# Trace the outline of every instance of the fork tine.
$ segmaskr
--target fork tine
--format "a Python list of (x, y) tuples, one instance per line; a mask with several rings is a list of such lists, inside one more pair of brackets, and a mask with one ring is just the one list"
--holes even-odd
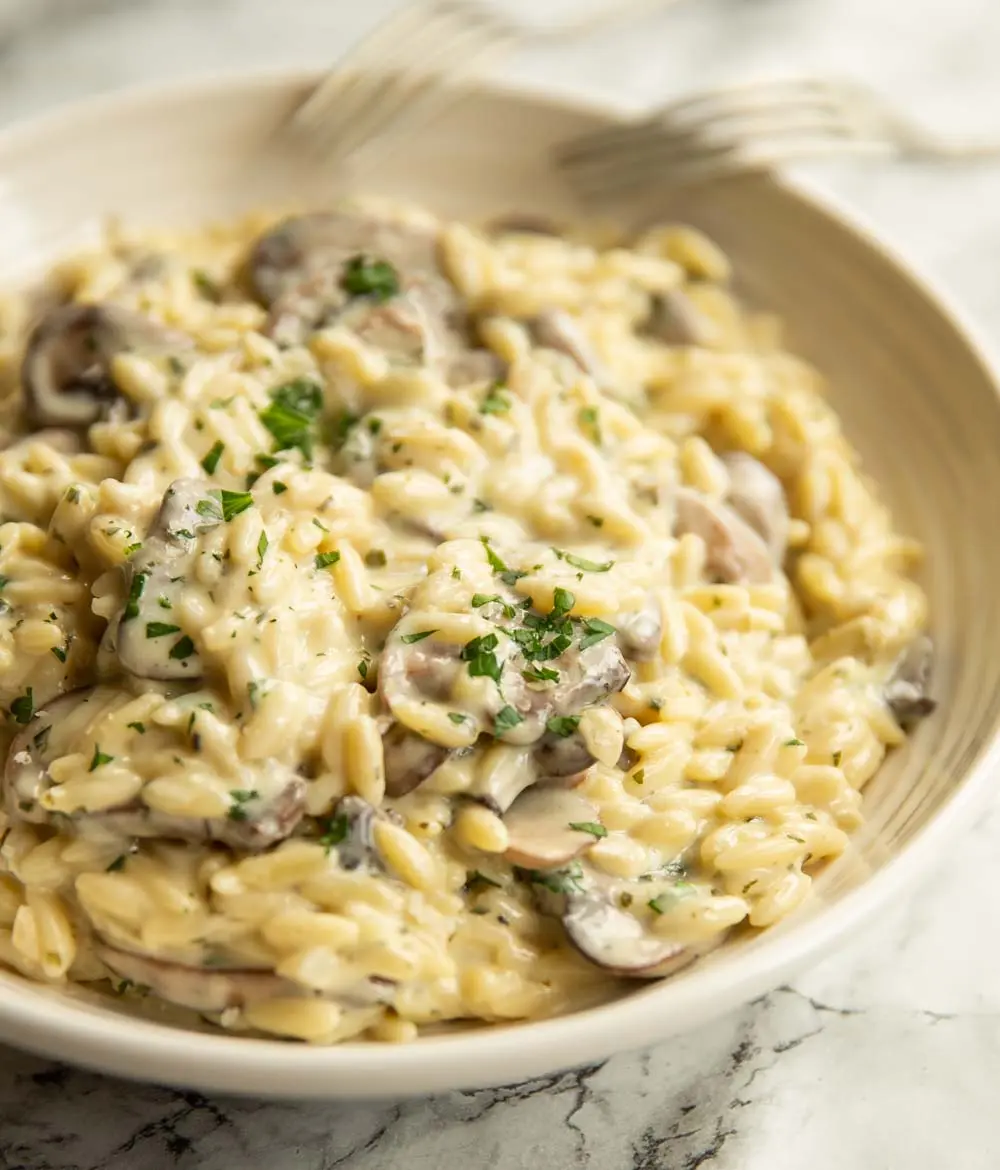
[(669, 123), (647, 122), (641, 135), (633, 135), (626, 149), (611, 143), (604, 151), (595, 151), (566, 163), (561, 157), (558, 164), (581, 182), (626, 188), (651, 167), (663, 168), (695, 156), (708, 156), (740, 149), (747, 144), (772, 144), (784, 146), (819, 139), (844, 141), (864, 138), (865, 129), (840, 111), (797, 109), (786, 112), (761, 110), (750, 114), (734, 115), (728, 121), (706, 122), (702, 125), (676, 128)]
[(629, 152), (649, 137), (662, 135), (664, 129), (697, 131), (703, 127), (712, 127), (728, 119), (759, 113), (776, 113), (780, 116), (791, 108), (841, 112), (845, 108), (830, 83), (806, 82), (779, 82), (744, 86), (697, 95), (667, 105), (653, 115), (625, 126), (612, 127), (583, 136), (563, 145), (556, 154), (560, 163), (575, 164), (590, 156)]
[[(515, 37), (513, 27), (477, 5), (459, 0), (435, 0), (406, 9), (374, 32), (348, 60), (354, 68), (347, 77), (343, 68), (336, 69), (293, 117), (297, 129), (307, 131), (317, 148), (346, 154), (398, 116), (401, 108), (408, 102), (422, 109), (433, 88), (446, 86), (450, 78), (475, 65)], [(461, 69), (434, 71), (439, 62), (446, 63), (450, 59), (461, 61)], [(366, 71), (366, 62), (379, 68)]]

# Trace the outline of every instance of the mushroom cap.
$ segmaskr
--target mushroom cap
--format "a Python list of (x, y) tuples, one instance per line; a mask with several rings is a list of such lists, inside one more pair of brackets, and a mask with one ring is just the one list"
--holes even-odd
[(930, 637), (922, 634), (913, 640), (897, 660), (890, 675), (885, 684), (883, 692), (886, 704), (900, 723), (904, 725), (910, 724), (932, 713), (936, 708), (936, 701), (928, 695), (934, 663), (934, 646)]
[(33, 426), (85, 427), (98, 420), (110, 404), (120, 396), (110, 371), (114, 356), (127, 351), (145, 349), (166, 350), (189, 349), (193, 343), (186, 335), (167, 329), (148, 318), (116, 305), (86, 304), (67, 304), (49, 311), (34, 328), (27, 342), (21, 373), (27, 415)]
[(766, 583), (774, 579), (775, 567), (769, 548), (755, 530), (730, 507), (687, 488), (680, 488), (676, 496), (675, 535), (693, 533), (702, 539), (706, 548), (706, 571), (722, 582)]
[(639, 919), (617, 907), (608, 899), (589, 893), (569, 895), (562, 919), (568, 938), (584, 957), (602, 968), (626, 977), (657, 978), (672, 973), (694, 958), (694, 954), (685, 946), (647, 932)]
[(561, 867), (576, 858), (595, 842), (595, 835), (587, 831), (571, 828), (571, 824), (594, 823), (597, 813), (595, 806), (573, 791), (549, 787), (535, 787), (521, 795), (502, 818), (510, 840), (503, 857), (511, 864), (534, 870)]
[(780, 565), (784, 557), (788, 539), (789, 515), (785, 492), (779, 479), (761, 462), (745, 452), (728, 452), (721, 457), (729, 475), (730, 486), (726, 499), (728, 506), (737, 512), (757, 533), (765, 542), (775, 563)]

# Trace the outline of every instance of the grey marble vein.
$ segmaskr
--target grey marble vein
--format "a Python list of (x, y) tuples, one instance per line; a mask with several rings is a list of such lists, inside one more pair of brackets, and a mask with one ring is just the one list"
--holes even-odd
[[(1000, 1062), (1000, 823), (1000, 800), (925, 885), (857, 941), (779, 991), (696, 1032), (647, 1052), (620, 1056), (598, 1066), (497, 1090), (450, 1094), (426, 1100), (344, 1105), (268, 1104), (123, 1083), (0, 1047), (0, 1170), (480, 1170), (571, 1170), (996, 1170), (1000, 1163), (1000, 1113), (994, 1101)], [(772, 72), (844, 72), (870, 80), (941, 126), (1000, 132), (1000, 7), (992, 0), (683, 0), (672, 12), (558, 53), (526, 52), (511, 68), (516, 77), (640, 107), (689, 87)], [(385, 0), (77, 0), (0, 0), (0, 123), (121, 85), (236, 68), (323, 64), (393, 6)], [(814, 169), (809, 175), (850, 203), (958, 298), (1000, 354), (1000, 167), (960, 173), (882, 166)]]

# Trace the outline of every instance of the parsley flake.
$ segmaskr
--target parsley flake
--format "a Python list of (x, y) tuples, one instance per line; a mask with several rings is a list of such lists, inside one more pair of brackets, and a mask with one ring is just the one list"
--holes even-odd
[(438, 632), (436, 628), (417, 632), (411, 634), (401, 635), (401, 641), (407, 645), (419, 642), (429, 637)]

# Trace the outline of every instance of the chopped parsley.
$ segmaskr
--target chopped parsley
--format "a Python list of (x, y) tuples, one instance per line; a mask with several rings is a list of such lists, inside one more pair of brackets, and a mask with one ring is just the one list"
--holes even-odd
[(613, 566), (615, 561), (595, 562), (560, 549), (554, 548), (552, 550), (556, 557), (582, 572), (608, 572)]
[(136, 730), (139, 734), (145, 734), (146, 729), (144, 724), (140, 721), (135, 721), (127, 724), (128, 728)]
[(122, 620), (127, 621), (136, 618), (139, 612), (139, 603), (144, 591), (149, 574), (145, 572), (140, 572), (133, 575), (127, 600), (124, 608)]
[(106, 872), (119, 872), (123, 870), (127, 859), (127, 855), (123, 854), (115, 858), (106, 868)]
[(468, 671), (471, 677), (486, 677), (490, 678), (499, 685), (501, 674), (501, 666), (494, 652), (498, 644), (498, 640), (496, 634), (487, 634), (473, 639), (462, 648), (461, 658), (468, 663)]
[(607, 837), (609, 831), (602, 825), (595, 822), (570, 822), (568, 827), (572, 830), (587, 833), (598, 839)]
[(494, 734), (498, 737), (523, 722), (523, 717), (513, 706), (506, 705), (496, 714)]
[(320, 844), (324, 846), (327, 852), (344, 841), (348, 837), (350, 825), (349, 818), (342, 813), (331, 817), (326, 823), (323, 834), (319, 838)]
[(455, 712), (453, 711), (448, 713), (449, 720), (458, 725), (466, 723), (468, 716), (460, 712)]
[(322, 569), (340, 562), (341, 556), (339, 551), (334, 550), (315, 555), (315, 568)]
[(362, 680), (366, 680), (371, 664), (371, 660), (367, 658), (362, 658), (357, 665), (357, 671)]
[(146, 625), (146, 638), (153, 639), (171, 634), (180, 632), (180, 627), (173, 624), (158, 622), (148, 622)]
[(185, 635), (173, 646), (169, 653), (169, 658), (177, 660), (183, 660), (194, 654), (195, 648), (193, 641), (189, 636)]
[(504, 600), (500, 595), (496, 594), (488, 595), (479, 593), (475, 593), (470, 601), (473, 608), (480, 608), (485, 605), (495, 603), (501, 606), (504, 616), (508, 619), (514, 618), (516, 612), (515, 608)]
[(68, 651), (66, 647), (56, 647), (51, 648), (51, 652), (61, 663), (65, 663), (67, 661)]
[(477, 870), (467, 871), (466, 879), (463, 889), (465, 892), (472, 893), (478, 892), (485, 888), (495, 888), (499, 889), (503, 888), (501, 883), (494, 880), (481, 872)]
[(598, 643), (616, 632), (615, 627), (600, 619), (584, 619), (582, 624), (586, 632), (579, 644), (581, 651)]
[(670, 910), (678, 898), (694, 890), (694, 886), (687, 882), (676, 882), (672, 890), (660, 894), (647, 902), (647, 906), (657, 915), (662, 915)]
[(274, 438), (276, 451), (292, 449), (299, 449), (307, 460), (311, 460), (315, 435), (315, 423), (323, 405), (322, 390), (318, 384), (306, 378), (299, 378), (271, 390), (271, 404), (259, 413), (260, 420)]
[(258, 541), (257, 548), (258, 560), (257, 565), (258, 571), (262, 568), (264, 556), (269, 546), (269, 541), (266, 531), (262, 531)]
[(27, 725), (33, 717), (34, 711), (33, 689), (28, 687), (25, 694), (14, 699), (10, 706), (10, 714), (18, 724)]
[(222, 454), (225, 448), (225, 444), (221, 440), (217, 440), (209, 451), (201, 461), (201, 465), (207, 474), (212, 475), (216, 470)]
[(192, 282), (200, 294), (206, 299), (218, 304), (222, 296), (218, 284), (203, 270), (194, 268), (191, 272)]
[(237, 790), (230, 790), (231, 806), (228, 812), (228, 818), (235, 821), (246, 821), (249, 815), (245, 805), (252, 801), (259, 798), (259, 793), (255, 790)]
[(797, 738), (792, 738), (784, 742), (783, 746), (788, 747), (792, 747), (805, 746), (805, 742), (796, 737)]
[(526, 669), (522, 673), (522, 677), (531, 682), (539, 682), (558, 681), (560, 676), (559, 672), (553, 669), (544, 667)]
[(248, 492), (238, 492), (222, 489), (218, 494), (222, 510), (223, 521), (229, 522), (237, 515), (251, 507), (253, 503), (253, 496)]
[(581, 426), (588, 432), (588, 436), (594, 444), (599, 446), (603, 442), (599, 422), (599, 410), (594, 407), (586, 407), (579, 410), (578, 419)]
[(554, 591), (553, 596), (553, 607), (549, 617), (554, 620), (560, 618), (571, 611), (576, 601), (575, 596), (572, 592), (558, 586)]
[(487, 414), (503, 414), (509, 411), (512, 403), (508, 395), (503, 392), (505, 388), (502, 382), (496, 382), (490, 389), (480, 406), (480, 413)]
[(275, 495), (280, 495), (284, 493), (288, 490), (286, 484), (276, 480), (272, 485), (272, 490)]
[(88, 771), (93, 772), (98, 768), (113, 761), (114, 757), (108, 754), (101, 752), (99, 745), (95, 744), (94, 753), (90, 763)]
[(508, 572), (508, 567), (505, 563), (492, 548), (487, 537), (481, 537), (481, 541), (483, 545), (489, 563), (494, 572), (501, 573)]
[(580, 722), (580, 716), (553, 716), (548, 719), (546, 723), (546, 727), (548, 731), (562, 738), (566, 738), (576, 732)]
[(640, 768), (632, 773), (631, 778), (635, 784), (642, 785), (644, 782), (645, 776), (643, 768)]
[(562, 869), (539, 871), (541, 870), (520, 869), (516, 871), (519, 877), (532, 883), (543, 887), (556, 894), (566, 894), (579, 892), (584, 889), (582, 867), (579, 862), (573, 862)]
[(361, 253), (352, 257), (345, 263), (340, 282), (342, 289), (352, 296), (369, 296), (379, 302), (383, 302), (398, 294), (400, 289), (399, 277), (394, 267), (386, 261)]
[(401, 641), (407, 645), (419, 642), (429, 637), (438, 632), (436, 628), (417, 632), (411, 634), (401, 635)]

